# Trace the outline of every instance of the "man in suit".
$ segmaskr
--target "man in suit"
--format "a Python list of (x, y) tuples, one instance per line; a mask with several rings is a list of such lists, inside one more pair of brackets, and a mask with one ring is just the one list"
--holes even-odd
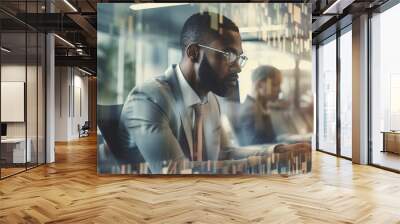
[(170, 66), (165, 74), (151, 81), (135, 87), (129, 94), (123, 107), (120, 120), (122, 143), (121, 149), (130, 152), (141, 152), (132, 154), (126, 153), (127, 161), (136, 161), (139, 157), (148, 163), (151, 173), (162, 173), (162, 161), (203, 161), (224, 159), (224, 150), (227, 144), (225, 140), (220, 120), (221, 115), (219, 103), (215, 95), (224, 96), (232, 93), (237, 87), (238, 74), (247, 59), (243, 54), (239, 29), (231, 20), (221, 15), (210, 13), (197, 13), (187, 19), (183, 27), (180, 40), (182, 51), (182, 58), (179, 64)]
[(263, 65), (255, 69), (252, 74), (252, 91), (246, 98), (240, 108), (237, 122), (234, 126), (241, 146), (250, 145), (272, 143), (276, 142), (276, 135), (274, 131), (271, 119), (270, 110), (271, 104), (278, 101), (279, 95), (281, 91), (282, 75), (279, 69), (268, 65)]

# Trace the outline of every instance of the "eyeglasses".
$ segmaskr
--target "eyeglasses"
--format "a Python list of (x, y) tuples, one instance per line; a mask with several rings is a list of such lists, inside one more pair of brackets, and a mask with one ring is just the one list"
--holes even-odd
[(211, 47), (199, 44), (198, 45), (198, 46), (211, 50), (218, 52), (224, 55), (227, 60), (229, 64), (233, 64), (236, 61), (238, 61), (239, 66), (242, 68), (243, 68), (245, 64), (248, 59), (246, 56), (242, 55), (238, 55), (232, 52), (219, 50)]

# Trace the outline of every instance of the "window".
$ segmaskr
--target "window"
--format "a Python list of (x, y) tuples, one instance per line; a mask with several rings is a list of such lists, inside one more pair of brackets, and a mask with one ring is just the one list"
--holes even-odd
[(371, 19), (371, 97), (370, 101), (371, 107), (370, 115), (371, 122), (372, 158), (372, 163), (378, 165), (393, 169), (400, 170), (400, 133), (396, 132), (400, 130), (400, 106), (399, 102), (400, 90), (400, 64), (398, 60), (398, 52), (400, 52), (400, 45), (397, 43), (400, 38), (400, 31), (396, 28), (400, 19), (400, 6), (399, 4), (379, 14), (375, 14)]
[(352, 158), (352, 94), (352, 34), (351, 29), (344, 33), (340, 37), (340, 154), (345, 157)]
[(332, 40), (319, 46), (318, 51), (318, 134), (318, 146), (317, 144), (318, 149), (324, 151), (332, 153), (336, 153), (336, 81), (336, 41), (333, 36)]

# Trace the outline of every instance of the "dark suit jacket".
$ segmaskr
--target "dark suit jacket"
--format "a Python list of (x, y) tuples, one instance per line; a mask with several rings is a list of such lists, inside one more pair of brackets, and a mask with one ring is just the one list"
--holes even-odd
[[(178, 78), (175, 69), (175, 64), (166, 71), (164, 75), (136, 87), (129, 94), (122, 110), (120, 122), (121, 134), (122, 150), (139, 151), (149, 166), (152, 173), (160, 173), (162, 168), (159, 164), (164, 161), (190, 159), (190, 149), (193, 145), (191, 125), (191, 119), (186, 116), (182, 95), (179, 86)], [(222, 146), (225, 141), (222, 138), (222, 130), (220, 120), (220, 111), (219, 104), (215, 95), (209, 92), (208, 99), (208, 103), (204, 105), (204, 110), (207, 115), (204, 121), (204, 135), (205, 155), (207, 160), (218, 160)]]
[(265, 114), (259, 115), (259, 119), (257, 121), (257, 110), (256, 106), (255, 99), (247, 95), (247, 97), (240, 108), (238, 117), (237, 122), (234, 126), (235, 131), (239, 140), (239, 144), (243, 146), (250, 145), (254, 145), (270, 143), (274, 143), (276, 136), (272, 124), (271, 117)]

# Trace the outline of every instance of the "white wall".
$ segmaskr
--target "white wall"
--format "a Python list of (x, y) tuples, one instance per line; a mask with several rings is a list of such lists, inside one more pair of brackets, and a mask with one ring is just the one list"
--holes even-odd
[(68, 103), (69, 98), (68, 94), (69, 90), (68, 90), (70, 82), (69, 71), (68, 67), (56, 67), (55, 70), (55, 128), (55, 141), (68, 141), (68, 116), (69, 118)]
[(75, 106), (72, 108), (72, 114), (71, 127), (72, 127), (70, 135), (74, 138), (78, 138), (79, 133), (78, 132), (78, 127), (77, 129), (78, 124), (83, 125), (85, 121), (88, 121), (88, 77), (86, 76), (81, 76), (82, 73), (79, 73), (79, 75), (75, 75), (77, 70), (75, 70), (74, 81), (73, 86), (74, 84), (74, 92), (72, 98), (74, 99), (74, 103), (70, 102), (72, 103), (70, 104)]
[[(26, 82), (25, 77), (26, 79), (26, 72), (28, 72), (28, 81), (30, 85), (36, 85), (36, 81), (30, 79), (30, 74), (36, 74), (36, 67), (32, 66), (19, 65), (15, 64), (10, 64), (6, 65), (1, 65), (1, 82)], [(25, 137), (25, 130), (26, 122), (7, 122), (7, 137)], [(36, 88), (27, 88), (27, 106), (30, 106), (36, 108)], [(27, 117), (29, 123), (28, 126), (28, 138), (32, 127), (36, 131), (36, 121), (37, 117), (36, 113), (31, 113), (32, 107), (31, 110), (28, 110)], [(1, 110), (6, 110), (10, 108), (1, 108)], [(35, 105), (28, 105), (32, 103), (33, 101)], [(35, 124), (32, 124), (33, 120)]]
[(75, 68), (69, 67), (56, 67), (55, 100), (55, 140), (58, 141), (67, 141), (79, 138), (78, 137), (78, 124), (83, 125), (85, 121), (88, 121), (88, 78), (81, 72)]

